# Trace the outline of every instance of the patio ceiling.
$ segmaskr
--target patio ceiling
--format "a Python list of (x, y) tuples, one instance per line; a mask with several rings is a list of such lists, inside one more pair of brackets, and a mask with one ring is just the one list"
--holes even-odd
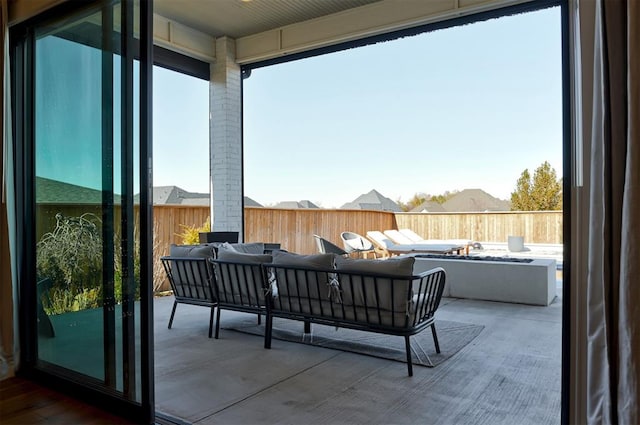
[(210, 1), (178, 0), (154, 0), (154, 9), (157, 14), (174, 20), (213, 37), (228, 36), (236, 39), (296, 23), (340, 12), (349, 9), (381, 1), (382, 0), (329, 0), (313, 1), (291, 0), (224, 0)]
[(235, 40), (235, 61), (240, 64), (247, 64), (391, 32), (516, 4), (529, 2), (533, 0), (364, 0), (200, 0), (154, 0), (154, 37), (156, 44), (209, 62), (215, 62), (215, 40), (221, 37), (228, 37)]

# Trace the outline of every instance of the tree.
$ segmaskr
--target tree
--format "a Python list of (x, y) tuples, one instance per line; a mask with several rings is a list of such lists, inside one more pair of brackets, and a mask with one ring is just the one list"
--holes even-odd
[(407, 203), (402, 202), (400, 198), (397, 201), (397, 203), (404, 212), (409, 211), (425, 202), (429, 196), (422, 193), (415, 193), (411, 199), (406, 202)]
[(415, 193), (412, 198), (405, 203), (399, 198), (396, 202), (404, 212), (409, 211), (418, 206), (422, 205), (426, 201), (430, 201), (442, 204), (460, 191), (454, 190), (453, 192), (445, 191), (444, 194), (436, 195), (432, 195), (424, 193)]
[(556, 171), (546, 161), (536, 169), (532, 179), (528, 170), (529, 169), (525, 169), (517, 181), (515, 191), (511, 193), (511, 211), (539, 211), (562, 210), (562, 189), (561, 180), (557, 179)]

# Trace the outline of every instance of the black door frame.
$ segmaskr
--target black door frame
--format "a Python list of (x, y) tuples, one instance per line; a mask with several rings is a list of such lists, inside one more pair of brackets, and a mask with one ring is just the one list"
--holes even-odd
[[(35, 263), (34, 254), (35, 238), (34, 117), (34, 29), (52, 20), (60, 20), (72, 15), (76, 17), (84, 13), (110, 10), (114, 4), (120, 3), (123, 23), (120, 34), (121, 44), (113, 48), (120, 51), (122, 59), (122, 139), (125, 149), (125, 164), (130, 167), (128, 174), (132, 175), (132, 154), (134, 139), (132, 118), (135, 113), (133, 100), (133, 58), (139, 59), (140, 87), (139, 131), (140, 149), (140, 221), (140, 352), (141, 358), (140, 403), (134, 402), (135, 376), (124, 383), (124, 394), (128, 393), (129, 399), (107, 388), (104, 383), (64, 368), (49, 365), (45, 368), (38, 366), (36, 306), (36, 285), (19, 284), (20, 298), (19, 308), (21, 355), (21, 366), (19, 374), (83, 400), (141, 423), (153, 423), (155, 418), (154, 384), (152, 254), (151, 238), (153, 226), (151, 189), (152, 123), (153, 0), (139, 1), (140, 41), (134, 41), (133, 31), (134, 0), (97, 0), (92, 2), (67, 2), (40, 14), (11, 29), (12, 101), (15, 152), (17, 228), (22, 237), (18, 238), (16, 247), (20, 282), (35, 282)], [(124, 363), (133, 361), (135, 336), (131, 319), (128, 324), (124, 319), (130, 335), (122, 343), (129, 352)], [(133, 181), (125, 182), (123, 196), (132, 224), (133, 200)], [(125, 290), (125, 310), (133, 308), (133, 288), (130, 284), (129, 298)], [(105, 316), (105, 334), (115, 329), (108, 324), (112, 319)], [(113, 357), (105, 353), (105, 365), (113, 367)], [(113, 382), (113, 374), (107, 374), (104, 382)], [(103, 23), (107, 22), (109, 13), (104, 13)]]

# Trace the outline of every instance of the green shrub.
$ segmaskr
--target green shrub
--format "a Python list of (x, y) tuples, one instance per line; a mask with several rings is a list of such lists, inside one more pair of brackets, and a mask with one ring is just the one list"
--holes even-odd
[(211, 232), (210, 220), (208, 216), (206, 220), (201, 227), (183, 225), (179, 225), (185, 230), (177, 236), (181, 237), (183, 245), (192, 245), (199, 244), (199, 233), (204, 232)]

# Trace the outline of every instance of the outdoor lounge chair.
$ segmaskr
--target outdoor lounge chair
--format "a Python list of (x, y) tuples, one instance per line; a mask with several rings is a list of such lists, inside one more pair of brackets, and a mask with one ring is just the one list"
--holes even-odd
[(409, 245), (417, 243), (429, 243), (425, 241), (419, 241), (413, 240), (399, 231), (400, 230), (391, 229), (393, 230), (385, 230), (383, 233), (393, 241), (394, 243), (404, 245)]
[(463, 245), (440, 243), (436, 244), (432, 243), (412, 244), (395, 244), (390, 238), (380, 231), (367, 231), (367, 237), (376, 244), (377, 247), (386, 252), (388, 256), (412, 253), (421, 253), (444, 254), (461, 253), (464, 249)]
[(314, 238), (319, 252), (322, 253), (332, 253), (338, 255), (344, 256), (348, 256), (350, 254), (344, 250), (336, 245), (318, 235), (314, 234)]
[(342, 232), (341, 235), (345, 251), (350, 255), (353, 253), (361, 254), (364, 258), (369, 253), (373, 253), (375, 259), (377, 258), (377, 254), (375, 250), (375, 246), (369, 240), (358, 234), (353, 232)]
[[(473, 246), (474, 242), (470, 240), (466, 239), (425, 239), (423, 238), (412, 230), (407, 228), (403, 228), (396, 231), (394, 231), (403, 236), (412, 243), (422, 244), (423, 243), (436, 243), (455, 244), (464, 245), (466, 254), (469, 252), (469, 248)], [(395, 241), (395, 237), (389, 234), (388, 235), (386, 230), (385, 233)]]

